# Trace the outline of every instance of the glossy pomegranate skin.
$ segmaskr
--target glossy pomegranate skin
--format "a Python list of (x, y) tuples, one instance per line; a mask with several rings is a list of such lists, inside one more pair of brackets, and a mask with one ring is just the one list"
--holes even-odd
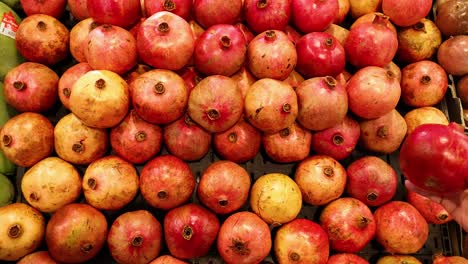
[[(291, 0), (291, 10), (292, 22), (302, 33), (319, 32), (325, 30), (334, 20), (339, 11), (338, 0)], [(309, 18), (314, 17), (314, 20)]]
[(70, 10), (70, 12), (73, 16), (73, 18), (79, 21), (83, 20), (90, 17), (88, 8), (87, 7), (87, 0), (68, 0), (67, 3)]
[(202, 27), (207, 28), (217, 24), (234, 24), (240, 18), (242, 11), (242, 4), (243, 4), (241, 0), (226, 1), (220, 0), (193, 0), (193, 7), (192, 11), (195, 19)]
[(178, 258), (185, 259), (189, 259), (199, 257), (206, 255), (214, 242), (220, 228), (220, 224), (215, 214), (201, 206), (193, 203), (191, 203), (173, 209), (168, 212), (164, 219), (164, 235), (167, 247), (172, 255)]
[(69, 109), (69, 100), (73, 85), (76, 81), (78, 79), (87, 72), (93, 70), (91, 66), (85, 62), (81, 62), (83, 63), (78, 63), (74, 65), (69, 68), (60, 76), (58, 84), (58, 95), (60, 100), (62, 104), (65, 108)]
[(48, 251), (41, 250), (29, 254), (20, 259), (17, 263), (18, 264), (59, 264), (54, 260), (52, 259)]
[(246, 21), (250, 29), (251, 29), (258, 34), (267, 30), (284, 30), (288, 23), (289, 22), (291, 13), (290, 0), (245, 0), (243, 10)]
[(369, 262), (363, 258), (358, 255), (351, 253), (338, 253), (330, 256), (328, 261), (327, 264), (341, 264), (345, 263), (350, 264), (369, 264)]
[(128, 28), (136, 22), (142, 16), (142, 11), (141, 4), (139, 0), (121, 0), (111, 1), (91, 0), (87, 0), (87, 3), (86, 3), (89, 14), (97, 23), (104, 24), (110, 24), (125, 28)]
[(296, 69), (299, 72), (306, 78), (311, 78), (321, 76), (331, 76), (335, 77), (343, 71), (346, 63), (345, 56), (345, 51), (343, 47), (335, 37), (325, 32), (313, 32), (302, 36), (296, 44), (297, 55), (298, 57)]
[(20, 2), (24, 13), (28, 16), (35, 14), (43, 14), (51, 16), (60, 19), (64, 12), (67, 4), (66, 0), (41, 1), (30, 0), (21, 0)]
[(144, 5), (145, 15), (149, 17), (154, 14), (161, 11), (166, 11), (171, 12), (179, 16), (188, 21), (191, 16), (191, 11), (193, 4), (193, 0), (153, 0), (151, 1), (144, 1)]
[(415, 207), (421, 214), (425, 218), (428, 223), (433, 224), (443, 224), (449, 222), (453, 220), (453, 216), (447, 211), (444, 206), (437, 202), (427, 197), (413, 191), (407, 189), (406, 197), (406, 201)]
[(428, 15), (432, 7), (432, 0), (420, 0), (414, 1), (406, 0), (402, 1), (396, 0), (382, 0), (382, 9), (384, 14), (390, 17), (393, 23), (399, 26), (410, 26), (415, 24), (423, 18)]
[(98, 26), (98, 23), (94, 21), (95, 20), (91, 18), (87, 18), (80, 21), (71, 28), (69, 36), (70, 40), (69, 46), (70, 52), (73, 58), (78, 62), (86, 62), (86, 54), (88, 35), (91, 30)]

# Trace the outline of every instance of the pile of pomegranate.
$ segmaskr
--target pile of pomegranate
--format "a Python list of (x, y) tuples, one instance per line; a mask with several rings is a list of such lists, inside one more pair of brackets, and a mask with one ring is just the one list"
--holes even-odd
[[(422, 263), (417, 256), (429, 237), (430, 225), (447, 223), (455, 219), (449, 208), (416, 192), (404, 189), (405, 178), (424, 190), (446, 195), (468, 189), (468, 139), (460, 125), (453, 123), (438, 107), (446, 94), (451, 78), (468, 88), (468, 2), (461, 0), (333, 0), (56, 0), (45, 1), (21, 0), (25, 17), (16, 31), (16, 47), (27, 61), (11, 70), (4, 79), (5, 101), (19, 112), (0, 129), (0, 148), (7, 158), (26, 171), (17, 182), (23, 200), (0, 208), (0, 260), (22, 263), (85, 263), (106, 252), (118, 263), (177, 264), (217, 256), (225, 263), (254, 264), (270, 261), (277, 263)], [(254, 162), (293, 165), (289, 174), (279, 171), (258, 175)], [(466, 263), (466, 259), (454, 256), (436, 256), (433, 263)], [(366, 248), (377, 245), (382, 253), (367, 260), (362, 253)], [(402, 174), (384, 157), (398, 154)], [(306, 208), (316, 208), (314, 217), (305, 218), (301, 212)], [(398, 188), (403, 188), (404, 198), (397, 195)]]

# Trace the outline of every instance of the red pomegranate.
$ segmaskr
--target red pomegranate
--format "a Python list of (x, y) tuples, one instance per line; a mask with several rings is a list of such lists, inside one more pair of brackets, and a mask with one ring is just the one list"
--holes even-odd
[(141, 4), (139, 0), (119, 0), (109, 1), (91, 0), (87, 0), (87, 7), (89, 14), (97, 23), (102, 24), (110, 24), (124, 28), (128, 28), (136, 22), (141, 17), (142, 9)]
[(57, 0), (47, 1), (25, 0), (20, 0), (20, 2), (22, 9), (26, 15), (26, 16), (30, 16), (36, 14), (43, 14), (51, 16), (60, 19), (64, 12), (67, 4), (67, 0)]
[(421, 214), (425, 218), (428, 223), (433, 224), (443, 224), (449, 222), (453, 220), (453, 216), (449, 213), (445, 207), (439, 203), (429, 198), (411, 190), (407, 190), (406, 197), (406, 201), (415, 207)]
[(329, 242), (327, 233), (323, 230), (319, 224), (307, 219), (295, 219), (279, 228), (274, 239), (274, 252), (276, 257), (280, 263), (303, 263), (326, 264), (329, 256)]
[(72, 27), (69, 35), (70, 41), (69, 46), (70, 52), (74, 59), (79, 62), (86, 62), (86, 53), (88, 37), (89, 32), (93, 29), (99, 25), (91, 18), (87, 18), (81, 21), (80, 21)]
[(48, 251), (46, 251), (40, 250), (42, 251), (37, 251), (29, 254), (20, 259), (17, 263), (18, 264), (59, 264), (54, 260), (53, 260)]
[(467, 263), (468, 259), (465, 258), (460, 256), (451, 256), (435, 255), (434, 257), (433, 264), (463, 264)]
[(291, 10), (290, 5), (290, 0), (245, 0), (244, 3), (243, 11), (245, 19), (250, 29), (257, 33), (263, 32), (267, 30), (278, 30), (283, 31), (287, 25), (290, 19)]
[(179, 76), (184, 80), (186, 87), (188, 96), (195, 86), (203, 79), (203, 75), (194, 67), (192, 66), (188, 66), (190, 67), (185, 67), (178, 71)]
[(339, 9), (337, 14), (334, 20), (333, 19), (333, 23), (338, 25), (340, 24), (346, 19), (351, 7), (350, 0), (338, 0), (338, 5)]
[(331, 76), (327, 76), (325, 77), (315, 77), (302, 82), (296, 89), (298, 101), (299, 109), (297, 118), (298, 122), (306, 128), (312, 130), (321, 130), (329, 128), (339, 124), (342, 122), (346, 115), (348, 110), (348, 97), (344, 85)]
[(90, 17), (88, 8), (87, 7), (87, 0), (67, 0), (67, 3), (70, 10), (70, 12), (75, 20), (80, 21), (86, 19)]
[[(355, 20), (351, 25), (349, 29), (351, 29), (357, 26), (357, 25), (370, 22), (371, 23), (378, 18), (379, 16), (382, 23), (380, 24), (384, 25), (396, 33), (397, 33), (397, 29), (396, 28), (392, 23), (383, 13), (375, 11), (371, 11), (373, 12), (366, 13)], [(380, 1), (381, 3), (381, 0), (368, 0), (371, 1)]]
[(295, 44), (297, 43), (302, 36), (302, 34), (298, 32), (295, 28), (289, 25), (287, 25), (284, 30), (284, 31), (290, 40)]
[(286, 79), (296, 66), (297, 60), (297, 53), (293, 43), (292, 43), (284, 32), (276, 30), (267, 30), (257, 35), (249, 44), (247, 50), (247, 66), (251, 73), (258, 79), (267, 78), (282, 80)]
[(238, 21), (241, 15), (243, 2), (240, 0), (227, 1), (221, 0), (194, 0), (192, 12), (195, 19), (199, 24), (205, 28), (208, 28), (214, 25), (219, 24), (233, 24)]
[(245, 39), (246, 43), (247, 46), (255, 36), (254, 35), (250, 29), (244, 24), (240, 22), (237, 23), (233, 25), (238, 28), (242, 33)]
[(171, 256), (172, 255), (163, 255), (159, 257), (158, 257), (149, 263), (150, 264), (187, 264), (187, 262), (183, 261)]
[(201, 206), (193, 203), (190, 203), (170, 210), (164, 217), (164, 238), (169, 251), (175, 257), (183, 259), (189, 259), (199, 257), (206, 255), (215, 241), (220, 228), (220, 224), (215, 214)]
[(266, 258), (270, 251), (272, 246), (272, 242), (270, 230), (267, 224), (258, 216), (251, 212), (243, 211), (231, 215), (222, 223), (217, 239), (217, 247), (218, 251), (225, 263), (230, 264), (242, 264), (259, 263)]
[(331, 35), (344, 47), (347, 38), (349, 34), (349, 30), (348, 29), (338, 25), (332, 24), (323, 32), (329, 33)]
[(318, 131), (312, 134), (311, 148), (314, 152), (318, 154), (327, 155), (337, 160), (342, 160), (350, 156), (354, 150), (357, 144), (360, 137), (360, 127), (358, 122), (353, 119), (350, 115), (346, 115), (342, 122), (334, 126), (324, 130)]
[(137, 210), (124, 213), (117, 217), (111, 226), (107, 238), (107, 243), (110, 253), (114, 260), (120, 263), (126, 263), (145, 264), (154, 259), (159, 255), (162, 244), (162, 227), (160, 223), (149, 211), (143, 210)]
[[(304, 33), (317, 32), (323, 31), (331, 24), (332, 24), (339, 11), (338, 0), (291, 0), (291, 10), (292, 22), (298, 29)], [(309, 18), (314, 17), (314, 20)]]
[(193, 2), (193, 0), (154, 0), (150, 1), (144, 1), (144, 8), (146, 16), (149, 17), (154, 14), (161, 11), (166, 11), (171, 12), (179, 16), (188, 21), (190, 19)]
[(336, 253), (338, 254), (331, 255), (327, 263), (328, 264), (370, 264), (367, 260), (363, 258), (358, 255), (351, 253)]
[(58, 95), (60, 100), (62, 104), (65, 108), (69, 109), (69, 99), (72, 92), (72, 88), (75, 82), (83, 75), (93, 69), (87, 62), (81, 62), (83, 63), (78, 63), (72, 66), (65, 71), (60, 77), (58, 84)]
[(181, 205), (191, 198), (195, 185), (195, 178), (188, 164), (175, 156), (167, 155), (163, 155), (154, 158), (145, 164), (140, 174), (140, 190), (143, 197), (150, 205), (156, 208), (167, 210), (174, 208)]
[(5, 100), (8, 104), (20, 112), (44, 112), (51, 109), (56, 103), (58, 95), (58, 87), (59, 77), (52, 69), (40, 63), (28, 62), (24, 62), (10, 70), (6, 75), (4, 81), (4, 88), (3, 92)]
[(257, 81), (247, 90), (244, 106), (244, 112), (248, 122), (261, 131), (268, 133), (275, 133), (292, 125), (296, 119), (298, 111), (297, 96), (293, 88), (287, 83), (272, 79), (265, 78)]
[(423, 18), (425, 18), (429, 13), (432, 7), (432, 0), (419, 0), (415, 1), (409, 0), (382, 0), (382, 9), (385, 15), (389, 16), (392, 22), (401, 27), (414, 25)]
[(444, 68), (447, 73), (458, 76), (462, 76), (468, 74), (468, 56), (466, 51), (466, 47), (468, 44), (468, 35), (459, 35), (457, 36), (453, 36), (443, 41), (439, 48), (437, 52), (437, 60), (438, 64)]
[(250, 185), (251, 183), (250, 176), (244, 168), (232, 161), (217, 161), (212, 163), (204, 170), (197, 187), (197, 197), (203, 204), (217, 214), (229, 214), (241, 208), (246, 202), (249, 195)]

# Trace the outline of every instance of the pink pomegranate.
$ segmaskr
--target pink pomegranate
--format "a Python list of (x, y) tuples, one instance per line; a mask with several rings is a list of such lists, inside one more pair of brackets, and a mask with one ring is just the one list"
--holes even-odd
[(290, 19), (291, 10), (290, 5), (290, 0), (245, 0), (243, 9), (244, 13), (245, 19), (250, 29), (251, 29), (258, 34), (267, 30), (278, 30), (283, 31), (287, 25)]
[(338, 254), (331, 255), (328, 260), (327, 264), (369, 264), (369, 262), (365, 259), (356, 254), (350, 253), (336, 253)]
[(72, 66), (65, 71), (60, 77), (58, 84), (58, 95), (60, 100), (62, 104), (65, 108), (69, 109), (69, 100), (72, 90), (74, 84), (82, 75), (94, 69), (87, 63), (82, 61), (82, 63), (78, 63)]
[(389, 16), (393, 23), (401, 27), (414, 25), (423, 18), (428, 15), (432, 7), (432, 0), (419, 0), (415, 1), (407, 0), (382, 0), (382, 9), (385, 15)]
[(187, 262), (183, 261), (171, 256), (172, 255), (163, 255), (158, 257), (149, 263), (150, 264), (187, 264)]
[(17, 263), (18, 264), (59, 264), (54, 260), (53, 260), (48, 251), (40, 250), (42, 251), (37, 251), (29, 254), (21, 258)]
[(225, 1), (223, 0), (193, 0), (193, 7), (192, 11), (195, 19), (199, 24), (205, 28), (208, 28), (214, 25), (219, 24), (233, 24), (238, 21), (241, 15), (243, 2), (240, 0)]
[[(338, 0), (291, 0), (291, 8), (292, 22), (298, 29), (304, 33), (317, 32), (323, 31), (331, 24), (332, 24), (339, 11)], [(312, 17), (315, 19), (310, 19)]]
[(79, 62), (86, 62), (86, 53), (88, 37), (89, 32), (93, 29), (99, 25), (91, 18), (87, 18), (80, 21), (72, 27), (70, 32), (69, 39), (70, 37), (70, 42), (69, 46), (70, 52), (74, 59)]
[(124, 28), (128, 28), (136, 22), (138, 21), (142, 14), (142, 8), (140, 0), (119, 0), (109, 1), (91, 0), (87, 0), (87, 7), (89, 14), (97, 23), (102, 24), (110, 24)]
[(433, 224), (443, 224), (449, 222), (453, 220), (453, 216), (449, 213), (445, 207), (439, 203), (431, 199), (416, 192), (407, 189), (406, 197), (406, 201), (415, 207), (419, 212), (425, 218), (428, 223)]
[(154, 14), (161, 11), (166, 11), (171, 12), (179, 16), (188, 21), (191, 16), (191, 11), (193, 3), (193, 0), (153, 0), (151, 1), (144, 1), (144, 8), (146, 16), (149, 17)]
[(25, 0), (20, 0), (21, 6), (26, 16), (30, 16), (34, 14), (43, 14), (51, 16), (60, 19), (64, 12), (67, 4), (67, 0), (57, 0), (47, 1)]

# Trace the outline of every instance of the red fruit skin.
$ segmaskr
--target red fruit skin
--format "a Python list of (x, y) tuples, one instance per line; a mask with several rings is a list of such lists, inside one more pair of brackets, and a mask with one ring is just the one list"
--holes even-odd
[(190, 67), (185, 67), (178, 71), (179, 76), (184, 80), (186, 86), (187, 92), (187, 97), (193, 89), (203, 78), (203, 76), (195, 67), (189, 66)]
[(149, 17), (154, 14), (161, 11), (166, 11), (171, 12), (179, 16), (188, 21), (191, 16), (191, 11), (193, 3), (193, 0), (152, 0), (150, 1), (144, 1), (144, 8), (146, 16)]
[[(329, 256), (329, 245), (327, 233), (316, 223), (307, 219), (296, 219), (280, 227), (277, 232), (275, 237), (274, 246), (275, 254), (280, 263), (307, 263), (326, 264)], [(298, 255), (300, 258), (300, 262), (294, 261)]]
[(196, 204), (191, 203), (173, 209), (168, 212), (164, 219), (164, 235), (167, 247), (172, 255), (178, 258), (185, 259), (189, 259), (199, 257), (206, 255), (214, 242), (220, 228), (220, 224), (215, 214)]
[(410, 254), (415, 253), (421, 249), (425, 243), (428, 237), (429, 228), (427, 223), (423, 216), (409, 203), (401, 201), (391, 201), (377, 208), (374, 213), (377, 228), (375, 238), (378, 243), (382, 245), (387, 252), (394, 254)]
[(355, 148), (357, 144), (360, 137), (360, 130), (359, 123), (353, 119), (348, 115), (346, 115), (342, 122), (334, 126), (324, 130), (318, 131), (312, 134), (311, 148), (314, 152), (318, 154), (327, 155), (337, 160), (342, 160), (350, 156), (352, 152)]
[(303, 35), (296, 30), (296, 29), (289, 25), (287, 25), (284, 30), (283, 30), (291, 41), (295, 44), (296, 44)]
[(47, 1), (27, 0), (19, 0), (23, 11), (24, 11), (27, 17), (34, 14), (43, 14), (51, 16), (60, 19), (64, 12), (67, 4), (67, 0), (51, 0)]
[(215, 150), (222, 158), (238, 163), (242, 163), (253, 159), (259, 152), (261, 145), (261, 132), (244, 120), (244, 118), (241, 118), (238, 123), (229, 129), (223, 132), (213, 134), (213, 146)]
[(157, 154), (161, 150), (163, 138), (162, 134), (163, 134), (161, 127), (147, 122), (140, 118), (133, 108), (120, 124), (110, 130), (110, 143), (112, 148), (117, 155), (134, 164), (140, 164), (144, 163)]
[(208, 28), (214, 25), (219, 24), (233, 24), (238, 21), (241, 15), (242, 11), (242, 0), (223, 1), (225, 0), (193, 0), (193, 6), (192, 11), (195, 19), (199, 24), (205, 28)]
[(73, 16), (73, 18), (79, 21), (83, 20), (90, 17), (89, 12), (87, 6), (87, 0), (68, 0), (67, 3), (71, 13)]
[(216, 161), (218, 162), (211, 163), (201, 176), (197, 189), (197, 196), (203, 204), (217, 214), (229, 214), (239, 209), (246, 203), (249, 193), (251, 181), (248, 172), (241, 166), (231, 161)]
[(324, 208), (320, 216), (320, 223), (322, 227), (327, 233), (331, 248), (339, 252), (356, 253), (364, 249), (374, 237), (376, 230), (376, 223), (371, 211), (365, 204), (355, 198), (345, 197), (333, 201)]
[(450, 256), (436, 255), (433, 260), (433, 263), (431, 264), (464, 264), (468, 263), (468, 259), (465, 258), (460, 256)]
[(352, 162), (347, 168), (347, 176), (346, 191), (350, 196), (355, 198), (367, 205), (377, 207), (391, 200), (395, 195), (397, 188), (398, 180), (398, 176), (393, 168), (387, 163), (378, 157), (370, 156), (366, 156)]
[(349, 108), (352, 112), (360, 117), (368, 119), (374, 119), (382, 116), (388, 113), (397, 106), (401, 93), (400, 83), (395, 74), (382, 68), (373, 66), (369, 66), (358, 70), (349, 80), (346, 88), (348, 95)]
[(143, 264), (157, 257), (161, 249), (162, 241), (162, 227), (160, 223), (149, 211), (143, 210), (122, 213), (113, 223), (110, 228), (107, 239), (108, 248), (114, 260), (120, 263), (128, 263)]
[(140, 0), (117, 0), (111, 1), (91, 0), (87, 0), (87, 3), (86, 3), (89, 14), (97, 23), (102, 24), (110, 24), (124, 28), (128, 28), (136, 22), (142, 15), (141, 5)]
[(369, 264), (369, 262), (363, 258), (355, 254), (349, 253), (339, 253), (337, 254), (331, 255), (328, 260), (327, 264)]
[(311, 140), (312, 136), (310, 131), (305, 129), (300, 125), (294, 122), (292, 125), (276, 133), (270, 134), (264, 133), (262, 139), (262, 143), (266, 153), (273, 161), (281, 163), (287, 163), (300, 161), (306, 158), (310, 152)]
[(212, 140), (212, 134), (203, 129), (202, 127), (192, 121), (188, 115), (185, 115), (172, 123), (163, 127), (163, 142), (168, 151), (173, 155), (185, 161), (193, 161), (202, 159), (208, 152), (210, 148)]
[[(292, 22), (295, 26), (297, 28), (304, 33), (317, 32), (324, 31), (334, 20), (339, 11), (338, 0), (291, 0), (291, 14)], [(310, 19), (312, 17), (315, 19)]]
[(215, 74), (229, 76), (235, 73), (243, 66), (246, 56), (247, 46), (244, 35), (242, 33), (238, 28), (232, 25), (222, 24), (218, 24), (207, 29), (197, 40), (194, 51), (194, 65), (200, 72), (206, 75), (217, 75)]
[(247, 46), (250, 42), (255, 36), (249, 28), (244, 24), (240, 22), (237, 23), (233, 25), (238, 28), (242, 33), (245, 39), (246, 44)]
[(399, 162), (401, 170), (405, 177), (416, 186), (425, 190), (441, 194), (454, 193), (462, 191), (468, 188), (468, 163), (464, 161), (468, 160), (468, 138), (458, 124), (451, 122), (448, 126), (437, 124), (425, 124), (418, 127), (409, 135), (404, 140), (400, 150)]
[(168, 210), (181, 205), (190, 199), (195, 188), (195, 178), (188, 164), (174, 156), (168, 155), (164, 155), (154, 158), (145, 164), (140, 174), (140, 190), (143, 197), (151, 206), (159, 209)]
[(169, 255), (163, 255), (158, 257), (149, 263), (150, 264), (187, 264), (187, 262), (180, 260)]
[(184, 67), (190, 61), (194, 49), (195, 41), (194, 35), (187, 21), (180, 17), (170, 12), (165, 11), (161, 11), (147, 18), (141, 25), (137, 35), (137, 50), (140, 57), (145, 63), (155, 68), (160, 69), (178, 70)]
[(86, 62), (86, 55), (88, 35), (91, 30), (98, 26), (98, 25), (92, 18), (88, 18), (78, 22), (70, 31), (70, 35), (69, 36), (70, 40), (69, 47), (70, 52), (74, 59), (78, 62)]
[(290, 0), (263, 1), (255, 0), (245, 0), (243, 10), (246, 21), (250, 29), (251, 29), (258, 34), (267, 30), (284, 30), (289, 22), (291, 13)]
[(452, 221), (453, 217), (441, 204), (434, 201), (429, 198), (417, 193), (413, 191), (407, 190), (406, 201), (415, 207), (421, 214), (425, 218), (428, 223), (433, 224), (442, 224)]
[(17, 264), (59, 264), (54, 260), (52, 259), (48, 251), (36, 251), (25, 256), (18, 261)]
[(393, 23), (401, 27), (414, 25), (419, 21), (428, 15), (432, 7), (432, 1), (430, 0), (392, 0), (382, 0), (382, 9), (384, 14), (390, 17)]
[(58, 84), (58, 95), (60, 100), (62, 104), (65, 108), (69, 109), (69, 100), (73, 85), (80, 77), (89, 71), (93, 70), (91, 66), (85, 62), (81, 62), (83, 63), (78, 63), (72, 66), (65, 71), (60, 77)]
[(270, 251), (272, 246), (272, 240), (270, 231), (268, 225), (258, 216), (251, 212), (243, 211), (231, 215), (224, 221), (219, 231), (217, 242), (217, 249), (224, 262), (228, 264), (240, 264), (259, 263), (266, 258)]
[(20, 112), (44, 112), (52, 108), (56, 103), (58, 95), (58, 87), (59, 77), (53, 70), (43, 64), (31, 62), (24, 62), (9, 71), (6, 75), (4, 81), (4, 88), (3, 92), (5, 97), (5, 101), (11, 106)]
[(346, 63), (345, 56), (345, 51), (343, 47), (335, 37), (325, 32), (312, 32), (301, 37), (296, 44), (297, 56), (298, 56), (296, 70), (301, 73), (304, 77), (309, 78), (321, 76), (331, 76), (335, 77), (343, 71)]

